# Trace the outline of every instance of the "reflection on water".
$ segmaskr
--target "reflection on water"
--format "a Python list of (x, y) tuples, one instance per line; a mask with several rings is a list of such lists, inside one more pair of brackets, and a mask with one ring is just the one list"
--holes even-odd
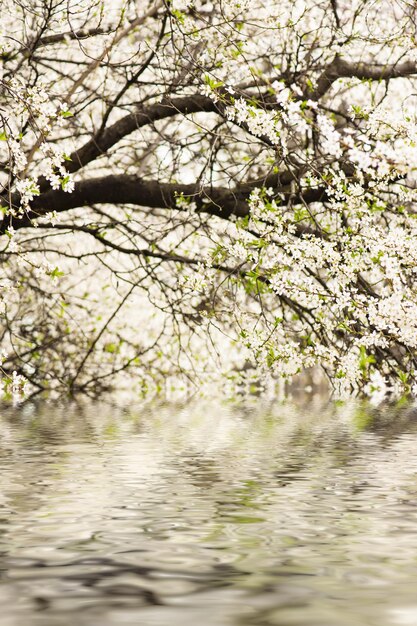
[(187, 407), (163, 406), (145, 410), (123, 410), (100, 405), (58, 407), (48, 403), (3, 410), (0, 415), (0, 626), (114, 626), (119, 625), (256, 626), (411, 626), (417, 624), (417, 411), (411, 407), (374, 409), (362, 404), (298, 407), (290, 405), (256, 406), (195, 404)]

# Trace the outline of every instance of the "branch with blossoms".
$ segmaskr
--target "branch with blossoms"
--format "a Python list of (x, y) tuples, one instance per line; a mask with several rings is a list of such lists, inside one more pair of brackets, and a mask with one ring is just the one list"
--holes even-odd
[(356, 78), (360, 80), (381, 81), (387, 81), (391, 79), (404, 78), (417, 75), (417, 63), (413, 60), (400, 61), (395, 63), (382, 64), (362, 61), (357, 62), (348, 60), (342, 57), (338, 53), (325, 69), (317, 81), (317, 85), (310, 97), (313, 99), (318, 99), (324, 96), (336, 80), (344, 78)]
[(356, 7), (320, 1), (273, 3), (221, 0), (220, 4), (152, 1), (144, 6), (122, 0), (83, 3), (35, 3), (33, 11), (14, 0), (6, 0), (5, 33), (0, 41), (3, 98), (0, 129), (1, 237), (0, 314), (4, 323), (0, 338), (12, 366), (41, 389), (91, 390), (129, 371), (142, 389), (161, 389), (172, 376), (176, 385), (196, 386), (222, 372), (224, 382), (271, 384), (279, 378), (289, 383), (320, 369), (338, 393), (406, 393), (417, 390), (415, 255), (417, 180), (415, 173), (417, 134), (415, 31), (416, 9), (389, 1)]

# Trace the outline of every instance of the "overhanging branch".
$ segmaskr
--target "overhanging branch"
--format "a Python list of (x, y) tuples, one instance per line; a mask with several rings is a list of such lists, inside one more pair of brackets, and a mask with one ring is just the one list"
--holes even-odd
[[(249, 213), (248, 199), (255, 186), (271, 186), (271, 181), (281, 186), (275, 187), (276, 193), (289, 193), (294, 202), (310, 202), (325, 201), (327, 197), (324, 189), (307, 190), (301, 194), (294, 194), (284, 188), (287, 176), (280, 182), (275, 174), (260, 181), (250, 181), (233, 190), (223, 187), (202, 186), (195, 184), (162, 183), (156, 180), (143, 180), (133, 175), (110, 175), (77, 182), (73, 193), (66, 193), (61, 190), (49, 190), (32, 200), (30, 214), (20, 219), (13, 219), (8, 215), (0, 225), (0, 233), (4, 233), (11, 222), (15, 230), (32, 226), (32, 219), (54, 211), (58, 213), (98, 204), (123, 205), (127, 204), (162, 209), (183, 208), (177, 206), (177, 197), (182, 196), (195, 204), (195, 211), (228, 220), (233, 216), (246, 217)], [(17, 193), (12, 199), (12, 203), (17, 207), (20, 199)], [(10, 199), (0, 197), (2, 203)], [(186, 204), (183, 210), (187, 210)]]
[(375, 81), (406, 77), (414, 75), (417, 75), (417, 65), (414, 61), (408, 60), (400, 63), (388, 64), (379, 64), (360, 62), (348, 61), (337, 55), (324, 71), (318, 80), (317, 87), (314, 93), (314, 99), (318, 99), (325, 95), (335, 81), (340, 78), (357, 78), (361, 80), (370, 80)]
[(195, 95), (176, 98), (168, 101), (151, 105), (144, 111), (138, 110), (126, 115), (104, 130), (96, 135), (80, 148), (76, 150), (70, 155), (71, 161), (66, 164), (66, 169), (71, 173), (75, 172), (105, 153), (122, 139), (137, 130), (151, 124), (180, 114), (185, 115), (198, 112), (211, 112), (217, 110), (213, 100), (205, 96)]

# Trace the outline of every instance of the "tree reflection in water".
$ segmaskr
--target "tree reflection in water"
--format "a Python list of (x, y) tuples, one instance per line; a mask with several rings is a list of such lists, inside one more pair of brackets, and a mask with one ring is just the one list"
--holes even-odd
[(77, 621), (82, 626), (128, 624), (281, 625), (416, 624), (417, 605), (415, 601), (417, 530), (417, 419), (412, 406), (374, 408), (364, 404), (227, 404), (157, 405), (141, 409), (113, 407), (105, 404), (28, 404), (18, 408), (3, 408), (0, 421), (0, 526), (2, 626), (32, 625), (59, 626)]

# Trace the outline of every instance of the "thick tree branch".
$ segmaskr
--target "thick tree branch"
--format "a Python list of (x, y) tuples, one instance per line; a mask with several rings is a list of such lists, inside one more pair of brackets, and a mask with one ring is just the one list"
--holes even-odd
[(179, 114), (186, 115), (191, 113), (216, 111), (216, 107), (213, 100), (205, 96), (195, 95), (182, 97), (149, 106), (145, 111), (136, 111), (128, 114), (95, 136), (80, 148), (70, 155), (71, 161), (66, 164), (66, 169), (72, 173), (83, 167), (105, 153), (122, 139), (138, 129), (158, 121), (175, 116)]
[[(33, 219), (54, 211), (58, 213), (78, 208), (100, 204), (108, 204), (119, 205), (128, 204), (152, 208), (177, 208), (177, 197), (181, 196), (195, 203), (196, 211), (228, 220), (233, 216), (246, 217), (249, 213), (249, 196), (254, 187), (262, 185), (262, 181), (251, 181), (233, 190), (228, 188), (204, 186), (193, 184), (162, 183), (156, 180), (148, 181), (129, 175), (111, 175), (78, 182), (71, 194), (58, 190), (49, 190), (32, 200), (30, 214), (21, 219), (13, 220), (8, 215), (0, 225), (0, 235), (12, 224), (15, 230), (30, 227)], [(301, 194), (293, 194), (287, 190), (294, 203), (324, 201), (328, 198), (324, 189), (307, 190)], [(271, 181), (278, 183), (275, 174), (264, 180), (263, 184), (269, 188)], [(19, 204), (19, 196), (12, 197), (12, 203)], [(281, 193), (286, 190), (281, 186), (275, 190)], [(0, 200), (5, 203), (6, 199), (0, 196)]]
[(314, 99), (318, 99), (325, 95), (335, 81), (340, 78), (357, 78), (363, 80), (372, 80), (374, 81), (405, 77), (417, 74), (417, 64), (413, 61), (409, 60), (401, 63), (387, 64), (386, 65), (360, 62), (357, 63), (346, 60), (337, 55), (324, 71), (318, 80), (317, 87), (314, 93)]
[[(99, 35), (106, 35), (115, 32), (116, 28), (112, 26), (107, 28), (97, 27), (75, 30), (77, 31), (68, 31), (45, 36), (40, 38), (36, 43), (35, 49), (59, 43), (70, 40), (82, 40)], [(26, 48), (22, 47), (19, 52), (25, 53), (30, 46)]]
[[(96, 204), (112, 204), (116, 205), (129, 204), (154, 208), (175, 208), (177, 197), (182, 195), (196, 203), (197, 211), (203, 212), (229, 219), (231, 215), (244, 216), (248, 214), (248, 206), (245, 197), (234, 191), (224, 188), (203, 187), (195, 184), (170, 184), (157, 181), (146, 181), (131, 175), (111, 175), (77, 182), (74, 192), (69, 194), (59, 190), (50, 190), (35, 198), (31, 204), (31, 215), (12, 222), (15, 230), (31, 226), (31, 218), (43, 215), (51, 211), (61, 212)], [(10, 222), (6, 219), (1, 226), (0, 232), (4, 232)], [(17, 205), (19, 201), (18, 194), (12, 199)]]

